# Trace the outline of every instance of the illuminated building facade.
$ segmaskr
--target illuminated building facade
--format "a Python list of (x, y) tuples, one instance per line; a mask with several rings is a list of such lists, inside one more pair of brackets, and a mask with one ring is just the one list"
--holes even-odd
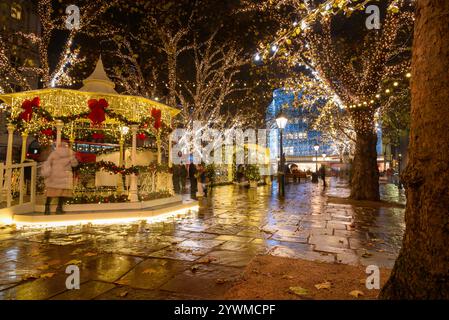
[[(310, 124), (312, 114), (319, 111), (318, 107), (305, 109), (301, 107), (301, 93), (296, 97), (297, 101), (297, 106), (294, 105), (295, 99), (295, 94), (281, 89), (276, 89), (273, 93), (273, 99), (266, 111), (266, 118), (267, 128), (272, 129), (277, 129), (275, 118), (281, 111), (288, 117), (288, 122), (283, 134), (283, 148), (287, 164), (296, 163), (301, 170), (309, 170), (314, 171), (316, 166), (316, 162), (332, 165), (333, 163), (337, 164), (341, 162), (340, 155), (334, 143), (328, 140), (324, 141), (321, 132), (312, 129)], [(268, 139), (268, 144), (270, 151), (270, 161), (272, 165), (272, 172), (277, 172), (277, 164), (280, 156), (279, 151), (279, 130), (271, 130)], [(379, 128), (377, 151), (379, 155), (382, 155), (382, 138), (381, 131)], [(317, 153), (314, 148), (315, 144), (320, 147)], [(322, 154), (326, 155), (325, 159)]]

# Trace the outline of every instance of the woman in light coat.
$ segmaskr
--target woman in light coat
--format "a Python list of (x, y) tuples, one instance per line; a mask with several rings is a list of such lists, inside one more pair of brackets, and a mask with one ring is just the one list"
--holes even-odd
[(78, 166), (78, 163), (67, 143), (63, 143), (53, 151), (45, 162), (41, 170), (41, 174), (45, 178), (46, 192), (47, 199), (45, 205), (45, 213), (46, 215), (50, 214), (50, 204), (53, 197), (58, 197), (58, 205), (56, 210), (56, 214), (63, 214), (62, 207), (65, 198), (72, 197), (73, 181), (72, 167)]

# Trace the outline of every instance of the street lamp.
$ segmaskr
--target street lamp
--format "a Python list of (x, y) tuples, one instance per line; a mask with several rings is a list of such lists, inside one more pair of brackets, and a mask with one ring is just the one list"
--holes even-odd
[(323, 153), (322, 156), (323, 157), (323, 161), (327, 160), (326, 159), (326, 155), (327, 157), (326, 153)]
[(319, 145), (317, 144), (315, 144), (313, 148), (314, 148), (315, 152), (315, 159), (316, 167), (315, 174), (312, 175), (312, 182), (314, 183), (318, 183), (318, 155)]
[(129, 131), (129, 127), (125, 126), (123, 126), (122, 128), (121, 126), (121, 131), (122, 135), (127, 135)]
[(280, 130), (280, 164), (281, 170), (278, 169), (279, 185), (279, 195), (284, 197), (285, 193), (285, 166), (284, 162), (283, 143), (283, 131), (287, 125), (288, 119), (283, 113), (284, 112), (280, 112), (277, 117), (276, 120), (277, 125)]
[(398, 189), (402, 189), (401, 172), (401, 166), (402, 158), (402, 154), (398, 154), (398, 180), (399, 178), (398, 185)]
[(315, 145), (314, 146), (315, 154), (316, 158), (315, 156), (316, 168), (316, 172), (318, 172), (318, 155), (319, 145), (317, 144)]

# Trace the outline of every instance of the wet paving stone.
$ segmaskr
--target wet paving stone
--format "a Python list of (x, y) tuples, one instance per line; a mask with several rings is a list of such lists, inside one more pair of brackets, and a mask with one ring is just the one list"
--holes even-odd
[(179, 260), (190, 261), (194, 261), (198, 259), (203, 256), (210, 251), (210, 248), (200, 248), (176, 246), (172, 246), (170, 247), (150, 254), (151, 257), (166, 258)]
[(115, 286), (114, 284), (96, 281), (89, 281), (80, 285), (80, 289), (74, 290), (68, 290), (51, 298), (51, 300), (90, 300), (94, 299), (98, 296), (114, 288)]
[(193, 239), (191, 240), (185, 240), (178, 244), (179, 247), (185, 247), (204, 248), (213, 248), (218, 246), (224, 243), (224, 241), (209, 239)]
[(335, 262), (335, 258), (333, 254), (327, 253), (321, 253), (310, 250), (296, 250), (288, 246), (279, 245), (272, 248), (269, 252), (270, 255), (275, 256), (288, 258), (299, 259), (303, 259), (315, 261), (327, 262), (331, 263)]
[(371, 265), (375, 265), (381, 268), (393, 268), (396, 257), (396, 256), (397, 255), (384, 252), (380, 252), (368, 250), (360, 249), (356, 251), (360, 257), (360, 262), (361, 264), (366, 266)]
[(239, 278), (243, 272), (243, 268), (235, 268), (212, 265), (200, 265), (198, 269), (194, 272), (190, 270), (185, 271), (175, 277), (163, 286), (160, 288), (163, 290), (195, 295), (204, 298), (220, 299), (225, 292), (231, 287), (233, 282)]
[(202, 259), (208, 259), (212, 261), (211, 263), (224, 265), (228, 266), (241, 267), (246, 266), (253, 258), (258, 252), (253, 250), (243, 251), (216, 250), (210, 253)]
[(82, 281), (86, 279), (98, 280), (105, 282), (113, 282), (119, 279), (135, 266), (144, 260), (144, 259), (130, 256), (108, 254), (106, 255), (101, 255), (95, 258), (91, 259), (87, 262), (83, 264), (81, 270), (80, 268), (80, 273)]
[(265, 246), (262, 246), (263, 242), (255, 242), (253, 241), (258, 240), (264, 241), (261, 239), (256, 239), (254, 240), (249, 243), (240, 242), (228, 241), (219, 246), (217, 249), (221, 250), (234, 251), (241, 251), (254, 253), (261, 254), (265, 252), (267, 250)]
[(95, 300), (198, 300), (203, 298), (195, 296), (160, 290), (151, 290), (137, 289), (129, 287), (123, 286), (119, 286), (121, 287), (116, 287), (96, 297)]
[(21, 282), (23, 278), (27, 276), (35, 273), (35, 269), (27, 265), (16, 261), (8, 261), (0, 264), (1, 273), (0, 274), (0, 285), (4, 285), (5, 287)]
[[(346, 181), (331, 178), (329, 187), (324, 192), (320, 186), (310, 183), (286, 184), (286, 198), (278, 199), (276, 183), (253, 190), (230, 185), (214, 189), (212, 195), (200, 202), (199, 212), (161, 222), (106, 225), (86, 225), (53, 228), (47, 230), (0, 227), (0, 299), (176, 299), (219, 298), (234, 278), (239, 276), (243, 268), (258, 254), (269, 254), (276, 256), (355, 265), (374, 265), (391, 268), (400, 249), (404, 228), (404, 208), (378, 207), (363, 207), (356, 204), (331, 203), (329, 197), (348, 197), (349, 191)], [(66, 265), (75, 262), (80, 267), (81, 289), (76, 292), (67, 291), (65, 287)], [(381, 197), (385, 200), (405, 203), (404, 193), (393, 186), (381, 184)]]
[(333, 236), (327, 235), (312, 235), (309, 240), (309, 243), (315, 245), (315, 248), (320, 247), (326, 247), (345, 248), (349, 248), (349, 246), (348, 239), (344, 237)]
[(355, 250), (346, 250), (336, 254), (336, 259), (337, 263), (339, 263), (351, 265), (359, 265), (360, 263), (360, 257)]
[(215, 238), (215, 240), (226, 241), (243, 242), (250, 242), (254, 239), (252, 238), (240, 236), (222, 235), (219, 236)]
[(191, 233), (185, 235), (185, 238), (190, 239), (214, 239), (218, 236), (216, 234), (204, 233), (195, 232), (191, 232)]
[(63, 271), (50, 278), (41, 278), (31, 281), (27, 281), (11, 288), (1, 291), (0, 292), (0, 300), (41, 300), (48, 299), (56, 295), (65, 291), (66, 287), (65, 283), (67, 275)]
[(186, 270), (191, 268), (192, 264), (184, 261), (178, 261), (174, 260), (149, 258), (132, 268), (126, 275), (114, 283), (141, 289), (157, 289), (174, 276)]

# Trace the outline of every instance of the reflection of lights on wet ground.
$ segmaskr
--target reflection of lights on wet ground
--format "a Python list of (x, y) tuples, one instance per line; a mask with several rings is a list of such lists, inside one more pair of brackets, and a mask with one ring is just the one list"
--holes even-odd
[[(200, 206), (196, 205), (190, 207), (172, 211), (158, 215), (146, 216), (140, 216), (121, 218), (120, 217), (114, 218), (97, 218), (82, 220), (50, 221), (46, 222), (42, 221), (34, 222), (15, 222), (16, 226), (23, 230), (28, 229), (49, 229), (61, 227), (80, 226), (110, 225), (117, 224), (130, 224), (138, 222), (144, 222), (150, 224), (162, 222), (172, 219), (181, 218), (189, 215), (198, 212)], [(102, 215), (100, 213), (96, 215)]]

